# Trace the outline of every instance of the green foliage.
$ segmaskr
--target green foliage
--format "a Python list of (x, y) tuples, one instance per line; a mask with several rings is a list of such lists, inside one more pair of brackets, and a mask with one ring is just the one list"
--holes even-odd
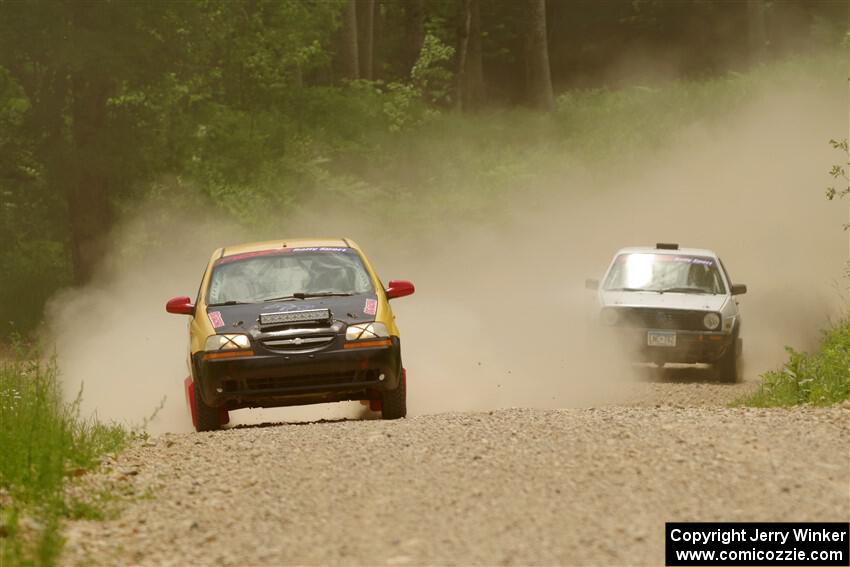
[(34, 158), (32, 145), (28, 143), (27, 126), (32, 107), (23, 89), (6, 70), (0, 67), (0, 241), (4, 242), (0, 250), (0, 273), (5, 274), (0, 280), (0, 337), (16, 331), (29, 332), (40, 318), (42, 307), (47, 299), (57, 288), (69, 283), (68, 260), (61, 238), (62, 230), (49, 222), (60, 213), (44, 182), (41, 164)]
[[(848, 171), (844, 164), (836, 164), (831, 167), (829, 174), (836, 180), (841, 183), (845, 184), (844, 187), (839, 187), (831, 186), (827, 188), (826, 193), (827, 199), (832, 200), (836, 198), (843, 198), (850, 194), (850, 177), (848, 177)], [(847, 139), (838, 140), (832, 139), (829, 142), (833, 149), (841, 151), (845, 158), (847, 166), (850, 166), (850, 159), (848, 159), (848, 143)], [(844, 228), (847, 229), (847, 224)]]
[(16, 332), (29, 333), (41, 319), (43, 307), (47, 301), (57, 290), (71, 283), (70, 263), (63, 242), (47, 239), (28, 231), (11, 236), (7, 242), (8, 246), (0, 251), (0, 273), (9, 275), (0, 284), (0, 336)]
[(420, 92), (427, 102), (436, 105), (450, 105), (453, 88), (454, 75), (447, 65), (454, 55), (455, 50), (441, 41), (437, 36), (429, 33), (425, 36), (419, 56), (411, 71), (411, 77), (412, 85)]
[[(387, 95), (382, 103), (383, 111), (390, 123), (389, 128), (390, 132), (398, 132), (413, 126), (421, 124), (424, 114), (424, 108), (420, 103), (422, 95), (420, 91), (412, 85), (403, 83), (393, 82), (386, 86)], [(419, 108), (423, 111), (416, 112)]]
[(815, 353), (803, 353), (786, 346), (789, 358), (781, 370), (770, 371), (762, 375), (762, 381), (756, 393), (739, 401), (743, 405), (762, 407), (787, 406), (805, 404), (821, 406), (834, 404), (850, 399), (850, 322), (845, 321), (823, 332), (820, 345)]
[(61, 520), (70, 513), (83, 513), (77, 509), (69, 510), (64, 498), (63, 487), (68, 477), (93, 468), (102, 454), (121, 450), (129, 434), (121, 427), (104, 425), (79, 416), (79, 401), (65, 405), (61, 400), (55, 362), (42, 363), (35, 357), (20, 353), (16, 359), (0, 362), (0, 445), (3, 449), (3, 456), (0, 460), (0, 523), (6, 531), (6, 537), (0, 538), (0, 565), (51, 565), (57, 558), (63, 544), (59, 531)]
[[(701, 80), (671, 81), (653, 88), (593, 89), (569, 91), (559, 96), (557, 112), (547, 116), (521, 109), (487, 111), (470, 115), (443, 113), (403, 131), (385, 133), (373, 128), (372, 142), (377, 149), (365, 163), (339, 169), (350, 175), (354, 172), (381, 200), (386, 217), (403, 215), (407, 223), (426, 225), (438, 218), (445, 227), (459, 220), (497, 223), (512, 211), (509, 205), (517, 194), (527, 194), (532, 190), (558, 190), (561, 186), (551, 181), (585, 167), (604, 176), (610, 162), (624, 165), (645, 158), (647, 151), (672, 149), (682, 142), (679, 136), (691, 126), (710, 129), (723, 122), (729, 114), (768, 92), (830, 73), (841, 72), (844, 58), (830, 57), (793, 60), (760, 68), (751, 72)], [(325, 165), (333, 171), (340, 160), (334, 158)]]
[[(0, 335), (35, 332), (45, 300), (59, 289), (91, 275), (80, 276), (80, 240), (90, 232), (104, 238), (111, 226), (149, 200), (171, 211), (149, 221), (161, 225), (187, 211), (209, 208), (259, 232), (319, 199), (387, 218), (405, 214), (415, 223), (453, 215), (492, 219), (506, 196), (577, 164), (625, 158), (673, 143), (673, 133), (690, 122), (708, 121), (747, 99), (758, 85), (770, 83), (781, 90), (776, 64), (739, 75), (714, 71), (713, 79), (613, 89), (600, 79), (594, 88), (568, 90), (558, 99), (558, 112), (544, 120), (524, 110), (500, 108), (476, 117), (446, 111), (454, 98), (457, 36), (463, 14), (459, 2), (436, 0), (426, 2), (424, 30), (414, 28), (414, 3), (376, 2), (375, 81), (334, 82), (333, 62), (343, 1), (261, 0), (252, 3), (206, 0), (197, 2), (83, 3), (0, 2), (0, 240), (0, 271)], [(588, 3), (573, 14), (553, 2), (548, 16), (569, 27), (570, 34), (552, 34), (583, 41), (589, 50), (568, 49), (600, 67), (593, 53), (606, 53), (592, 29), (619, 28), (664, 34), (685, 11), (666, 2), (610, 4)], [(519, 2), (481, 2), (485, 76), (494, 101), (508, 101), (522, 84), (524, 13)], [(833, 9), (813, 8), (823, 37)], [(719, 20), (736, 18), (702, 3), (703, 16)], [(801, 76), (819, 77), (803, 63), (786, 72), (796, 80)], [(553, 73), (566, 60), (552, 44)], [(422, 47), (410, 40), (425, 31)], [(835, 71), (820, 67), (821, 77)]]
[[(680, 134), (693, 124), (706, 129), (723, 123), (728, 114), (766, 92), (784, 89), (787, 85), (842, 70), (841, 58), (806, 58), (768, 66), (748, 73), (696, 81), (672, 81), (654, 88), (602, 89), (573, 91), (560, 96), (558, 112), (545, 116), (523, 109), (489, 111), (471, 115), (437, 111), (422, 102), (409, 84), (358, 81), (344, 88), (311, 88), (309, 99), (298, 103), (302, 115), (311, 117), (311, 127), (301, 126), (298, 139), (285, 150), (300, 157), (290, 162), (281, 155), (267, 175), (248, 177), (246, 182), (206, 201), (211, 207), (225, 207), (257, 232), (279, 219), (284, 206), (295, 219), (307, 204), (314, 209), (325, 204), (361, 220), (364, 225), (404, 218), (409, 231), (439, 223), (449, 231), (470, 222), (499, 223), (509, 214), (516, 195), (562, 188), (551, 181), (582, 167), (605, 173), (607, 163), (644, 159), (648, 149), (663, 151), (681, 144)], [(198, 169), (198, 177), (216, 169), (216, 151)], [(283, 199), (279, 209), (268, 209), (275, 199)], [(212, 185), (205, 182), (200, 189), (207, 192)]]

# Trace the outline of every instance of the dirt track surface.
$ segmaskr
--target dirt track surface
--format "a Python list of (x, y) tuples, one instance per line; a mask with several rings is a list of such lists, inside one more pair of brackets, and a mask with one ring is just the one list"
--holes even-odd
[[(553, 410), (510, 409), (490, 412), (420, 416), (395, 422), (346, 421), (252, 427), (205, 434), (171, 434), (136, 444), (115, 462), (106, 463), (101, 473), (84, 478), (80, 491), (106, 487), (133, 495), (117, 518), (104, 522), (76, 521), (68, 527), (65, 564), (227, 565), (248, 564), (420, 565), (425, 564), (513, 565), (662, 564), (664, 521), (847, 521), (850, 450), (847, 409), (754, 410), (722, 407), (714, 404), (742, 390), (739, 385), (645, 384), (634, 405), (585, 409)], [(709, 405), (700, 405), (698, 392), (704, 389)]]

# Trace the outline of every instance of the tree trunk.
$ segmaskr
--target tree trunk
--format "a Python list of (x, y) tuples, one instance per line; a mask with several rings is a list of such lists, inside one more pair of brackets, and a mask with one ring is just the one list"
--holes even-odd
[(747, 0), (748, 39), (751, 62), (756, 63), (762, 60), (767, 43), (765, 20), (765, 11), (764, 0)]
[(424, 40), (425, 4), (425, 0), (408, 0), (405, 4), (407, 46), (405, 60), (406, 58), (406, 67), (408, 74), (418, 59)]
[(347, 0), (342, 11), (342, 24), (340, 32), (340, 49), (339, 56), (341, 73), (343, 78), (353, 80), (360, 78), (359, 59), (358, 53), (357, 22), (356, 0)]
[(384, 43), (384, 31), (386, 27), (386, 5), (380, 0), (376, 0), (373, 12), (373, 25), (372, 66), (372, 71), (373, 79), (378, 80), (382, 79), (383, 72), (386, 59), (386, 49)]
[(462, 20), (459, 32), (460, 36), (458, 56), (458, 91), (457, 100), (461, 110), (471, 110), (480, 106), (483, 99), (484, 92), (480, 16), (480, 0), (464, 0)]
[(72, 100), (71, 109), (72, 117), (71, 136), (73, 147), (69, 153), (74, 158), (66, 161), (68, 174), (64, 181), (66, 189), (72, 262), (75, 282), (80, 285), (88, 282), (107, 251), (107, 236), (111, 228), (112, 218), (109, 200), (109, 185), (106, 173), (107, 149), (97, 142), (106, 130), (107, 104), (110, 86), (106, 80), (100, 79), (93, 80), (78, 75), (72, 78)]
[(374, 24), (375, 0), (357, 0), (357, 13), (358, 35), (359, 59), (360, 77), (366, 79), (370, 80), (374, 79), (373, 68)]
[(546, 0), (526, 0), (528, 9), (526, 39), (526, 82), (527, 100), (533, 108), (551, 112), (555, 108), (549, 64), (546, 22)]

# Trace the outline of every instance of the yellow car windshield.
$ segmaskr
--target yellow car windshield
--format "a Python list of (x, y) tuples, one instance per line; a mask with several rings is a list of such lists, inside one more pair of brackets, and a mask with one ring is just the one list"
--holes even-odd
[(214, 268), (210, 280), (207, 301), (208, 305), (232, 303), (254, 303), (300, 296), (320, 295), (350, 295), (370, 293), (374, 288), (370, 277), (363, 265), (357, 252), (351, 249), (340, 248), (331, 250), (315, 249), (285, 249), (269, 254), (248, 254), (221, 259)]

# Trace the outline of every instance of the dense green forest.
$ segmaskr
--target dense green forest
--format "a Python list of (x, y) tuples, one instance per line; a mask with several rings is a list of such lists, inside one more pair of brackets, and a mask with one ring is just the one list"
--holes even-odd
[[(467, 127), (477, 128), (497, 163), (499, 141), (518, 147), (542, 128), (553, 140), (604, 126), (613, 106), (619, 113), (640, 113), (642, 93), (621, 96), (616, 89), (680, 79), (706, 80), (731, 76), (763, 64), (846, 42), (848, 7), (845, 1), (571, 0), (200, 0), (192, 2), (0, 1), (0, 286), (0, 335), (29, 333), (39, 322), (44, 302), (60, 287), (89, 283), (107, 250), (110, 232), (142, 202), (157, 202), (169, 211), (217, 210), (240, 222), (255, 222), (265, 210), (287, 215), (316, 195), (357, 200), (359, 195), (381, 195), (385, 202), (428, 186), (427, 165), (415, 168), (406, 157), (422, 154), (452, 170), (452, 160), (463, 154)], [(478, 186), (498, 187), (500, 180), (482, 167), (472, 174), (486, 177)], [(623, 143), (624, 132), (609, 133), (598, 144)], [(651, 143), (651, 131), (643, 133), (643, 143)]]

